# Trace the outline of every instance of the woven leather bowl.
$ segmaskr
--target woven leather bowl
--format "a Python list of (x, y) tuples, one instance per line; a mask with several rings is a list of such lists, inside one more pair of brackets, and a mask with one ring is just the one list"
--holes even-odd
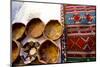
[(14, 23), (12, 26), (12, 38), (13, 40), (17, 40), (21, 38), (24, 33), (25, 29), (25, 25), (22, 23)]
[(53, 63), (57, 63), (59, 57), (59, 53), (60, 53), (59, 49), (55, 44), (55, 43), (49, 40), (45, 40), (47, 41), (43, 42), (38, 50), (38, 57), (40, 62), (47, 64), (50, 63), (48, 64)]
[(27, 25), (26, 28), (25, 32), (26, 34), (27, 35), (31, 37), (36, 38), (42, 35), (42, 34), (44, 30), (44, 26), (45, 26), (43, 22), (38, 18), (34, 18), (30, 20)]
[(60, 38), (60, 36), (61, 36), (63, 31), (63, 27), (62, 26), (58, 20), (50, 20), (46, 25), (45, 27), (44, 34), (47, 38), (54, 40), (58, 40), (56, 39)]

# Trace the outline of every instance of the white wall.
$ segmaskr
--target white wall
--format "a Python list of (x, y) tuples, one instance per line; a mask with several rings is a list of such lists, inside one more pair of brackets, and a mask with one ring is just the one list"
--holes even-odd
[(13, 23), (18, 22), (20, 22), (18, 21), (25, 23), (26, 25), (28, 21), (29, 22), (30, 19), (33, 18), (39, 18), (45, 23), (46, 23), (50, 20), (53, 19), (61, 21), (61, 17), (60, 13), (61, 15), (60, 11), (61, 5), (59, 4), (54, 4), (40, 3), (34, 3), (28, 2), (24, 2), (20, 10), (19, 11), (16, 15), (14, 21), (12, 21)]

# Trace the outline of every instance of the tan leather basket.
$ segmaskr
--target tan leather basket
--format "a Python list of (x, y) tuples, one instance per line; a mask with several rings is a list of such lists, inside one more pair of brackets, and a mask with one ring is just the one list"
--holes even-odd
[(63, 27), (61, 23), (57, 20), (51, 20), (46, 24), (44, 32), (44, 36), (48, 38), (48, 39), (55, 40), (59, 39), (63, 32)]

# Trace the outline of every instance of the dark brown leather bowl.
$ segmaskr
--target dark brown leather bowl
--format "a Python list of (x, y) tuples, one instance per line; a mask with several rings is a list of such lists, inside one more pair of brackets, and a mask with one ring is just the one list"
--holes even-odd
[(17, 40), (21, 38), (23, 36), (25, 29), (25, 25), (22, 23), (16, 23), (12, 24), (12, 38), (13, 40)]
[(45, 25), (44, 24), (39, 18), (34, 18), (32, 19), (28, 22), (28, 23), (26, 27), (25, 34), (31, 37), (36, 38), (42, 35), (42, 34), (44, 30)]
[(38, 55), (39, 61), (46, 64), (53, 63), (57, 63), (58, 61), (59, 56), (60, 52), (59, 48), (56, 46), (54, 42), (50, 40), (45, 40), (47, 41), (43, 42), (38, 50)]
[(12, 58), (12, 62), (14, 62), (17, 58), (19, 56), (20, 50), (19, 44), (20, 45), (17, 41), (12, 41), (12, 55), (11, 53)]

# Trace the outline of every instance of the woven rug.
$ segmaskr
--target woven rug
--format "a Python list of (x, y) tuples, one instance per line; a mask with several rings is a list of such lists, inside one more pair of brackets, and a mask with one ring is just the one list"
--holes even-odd
[(83, 6), (79, 5), (81, 6), (77, 5), (63, 5), (64, 17), (64, 25), (65, 29), (64, 30), (64, 34), (62, 36), (62, 41), (61, 39), (62, 47), (62, 61), (61, 61), (62, 63), (71, 62), (81, 62), (96, 61), (96, 7), (94, 6), (85, 6), (85, 5)]

